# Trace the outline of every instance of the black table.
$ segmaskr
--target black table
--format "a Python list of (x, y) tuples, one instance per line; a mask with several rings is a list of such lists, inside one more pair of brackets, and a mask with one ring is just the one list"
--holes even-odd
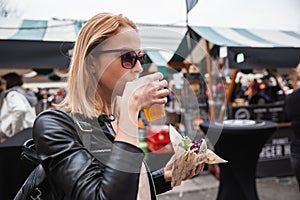
[(22, 147), (25, 141), (32, 137), (32, 129), (30, 128), (22, 131), (18, 133), (4, 142), (0, 144), (0, 200), (12, 200), (24, 182), (31, 171), (33, 166), (28, 166), (20, 159), (20, 155), (22, 150)]
[(235, 120), (239, 122), (234, 125), (227, 124), (223, 124), (228, 121), (219, 122), (215, 121), (205, 121), (200, 125), (201, 129), (205, 132), (208, 138), (218, 139), (215, 145), (215, 152), (224, 159), (228, 160), (228, 163), (218, 165), (220, 168), (220, 182), (217, 199), (220, 200), (258, 200), (255, 178), (256, 178), (256, 168), (259, 155), (263, 146), (268, 139), (275, 131), (278, 127), (277, 123), (269, 121), (255, 121), (245, 120), (244, 122), (252, 122), (250, 123), (243, 123), (244, 120)]

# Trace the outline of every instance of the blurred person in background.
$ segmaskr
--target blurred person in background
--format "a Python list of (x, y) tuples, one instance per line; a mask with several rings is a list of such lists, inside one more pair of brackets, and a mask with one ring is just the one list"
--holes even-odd
[(288, 119), (291, 120), (291, 127), (293, 131), (294, 135), (294, 139), (291, 143), (291, 155), (290, 159), (291, 161), (291, 165), (294, 171), (296, 178), (298, 182), (299, 190), (300, 188), (300, 106), (299, 102), (300, 96), (300, 88), (299, 88), (292, 93), (286, 96), (285, 103), (285, 108)]
[(273, 85), (271, 80), (269, 76), (265, 75), (261, 80), (262, 80), (263, 88), (261, 92), (261, 94), (265, 99), (267, 103), (272, 103), (277, 101), (278, 99), (278, 92), (281, 89), (278, 84), (280, 83), (276, 82), (277, 84), (278, 85)]
[(5, 89), (6, 91), (6, 81), (0, 77), (0, 95)]
[(247, 90), (247, 86), (243, 85), (242, 81), (243, 77), (241, 76), (240, 76), (237, 83), (234, 86), (233, 92), (231, 94), (231, 102), (234, 102), (236, 98), (245, 99), (246, 101), (247, 97), (246, 95), (245, 97), (245, 94)]
[[(0, 78), (0, 98), (2, 94), (6, 88), (6, 81), (4, 79)], [(6, 140), (6, 136), (0, 131), (0, 143), (4, 142)], [(0, 121), (0, 128), (1, 126), (1, 119)]]
[(2, 79), (6, 82), (4, 89), (1, 94), (0, 101), (0, 112), (1, 134), (7, 137), (11, 137), (24, 129), (32, 127), (35, 119), (36, 115), (35, 107), (37, 103), (37, 99), (35, 95), (32, 91), (23, 89), (22, 87), (23, 83), (22, 77), (16, 73), (9, 73), (2, 76)]

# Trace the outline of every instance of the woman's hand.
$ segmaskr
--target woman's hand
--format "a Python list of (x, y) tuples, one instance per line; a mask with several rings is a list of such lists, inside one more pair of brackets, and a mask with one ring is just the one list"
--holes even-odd
[(127, 82), (122, 97), (122, 104), (129, 106), (126, 108), (131, 109), (133, 109), (139, 111), (144, 108), (150, 107), (154, 104), (165, 104), (167, 101), (167, 95), (169, 94), (169, 90), (165, 89), (168, 85), (167, 81), (163, 79), (162, 81), (163, 77), (162, 73), (158, 72), (153, 74), (147, 75), (133, 81)]
[(138, 119), (138, 115), (141, 109), (149, 107), (155, 104), (165, 104), (167, 101), (168, 89), (164, 89), (168, 84), (166, 80), (162, 80), (163, 76), (160, 72), (149, 75), (140, 78), (133, 81), (127, 82), (120, 103), (120, 115), (118, 128), (116, 138), (116, 140), (120, 140), (128, 142), (138, 146), (138, 129), (137, 125)]
[[(164, 169), (164, 175), (165, 181), (171, 181), (172, 179), (172, 167), (174, 160), (174, 155), (167, 164)], [(206, 163), (203, 163), (199, 164), (196, 168), (191, 170), (190, 175), (183, 180), (185, 180), (189, 179), (199, 174), (203, 171), (205, 164)]]

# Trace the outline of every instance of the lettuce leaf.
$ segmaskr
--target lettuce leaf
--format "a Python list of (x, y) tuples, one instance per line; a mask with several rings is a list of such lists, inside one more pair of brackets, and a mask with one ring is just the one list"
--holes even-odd
[(182, 143), (182, 148), (183, 148), (187, 151), (189, 151), (192, 144), (192, 140), (187, 136), (183, 136)]

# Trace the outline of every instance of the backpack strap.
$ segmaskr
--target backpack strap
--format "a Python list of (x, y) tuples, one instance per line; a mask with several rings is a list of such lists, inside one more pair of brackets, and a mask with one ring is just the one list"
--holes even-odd
[(39, 164), (30, 174), (16, 195), (14, 199), (15, 200), (26, 200), (31, 199), (38, 200), (42, 199), (53, 200), (57, 199), (55, 196), (54, 190), (51, 189), (44, 170), (41, 164)]
[(40, 164), (36, 153), (35, 146), (33, 138), (30, 138), (23, 144), (22, 149), (21, 155), (20, 157), (22, 161), (24, 161), (30, 165), (36, 166), (36, 165)]

